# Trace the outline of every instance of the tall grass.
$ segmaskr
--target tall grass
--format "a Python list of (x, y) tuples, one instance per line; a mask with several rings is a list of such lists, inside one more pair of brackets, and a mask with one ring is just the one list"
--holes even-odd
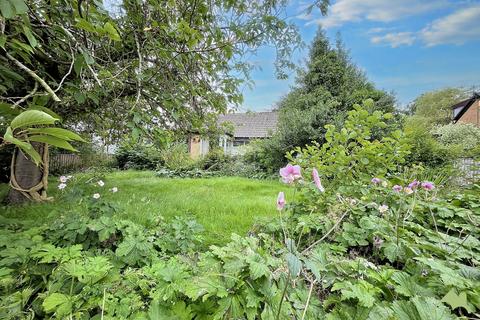
[[(276, 217), (277, 213), (275, 203), (278, 191), (287, 191), (285, 186), (276, 181), (255, 180), (236, 177), (223, 177), (204, 179), (168, 179), (155, 177), (154, 172), (146, 171), (124, 171), (119, 172), (107, 173), (104, 178), (106, 185), (102, 187), (96, 186), (92, 183), (87, 184), (83, 183), (80, 187), (84, 193), (83, 198), (90, 198), (96, 192), (101, 193), (101, 199), (115, 204), (119, 212), (119, 218), (126, 217), (136, 222), (147, 225), (155, 217), (162, 217), (168, 220), (178, 216), (187, 216), (195, 218), (205, 229), (206, 244), (218, 244), (227, 242), (232, 233), (244, 235), (248, 232), (257, 218)], [(7, 217), (19, 217), (32, 223), (42, 220), (54, 219), (68, 210), (75, 210), (79, 212), (86, 209), (85, 201), (79, 201), (81, 195), (65, 196), (55, 187), (59, 184), (53, 179), (50, 184), (50, 194), (56, 198), (53, 202), (41, 204), (31, 204), (19, 207), (0, 207), (0, 212)], [(112, 193), (107, 190), (116, 186), (120, 191)], [(6, 188), (2, 187), (0, 193), (5, 193)]]

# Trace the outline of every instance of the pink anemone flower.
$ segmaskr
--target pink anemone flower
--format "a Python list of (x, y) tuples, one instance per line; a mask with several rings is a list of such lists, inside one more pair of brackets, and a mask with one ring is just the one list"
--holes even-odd
[(301, 178), (301, 169), (299, 165), (293, 165), (289, 164), (285, 167), (280, 169), (280, 177), (281, 175), (283, 183), (292, 184), (296, 180)]
[(285, 198), (284, 192), (279, 192), (277, 200), (277, 208), (279, 211), (283, 210), (284, 207), (286, 203)]
[(312, 170), (312, 175), (314, 182), (316, 186), (320, 192), (325, 192), (325, 190), (321, 183), (321, 179), (320, 178), (317, 170), (315, 169)]
[(435, 187), (433, 183), (428, 181), (425, 181), (421, 183), (421, 187), (426, 190), (429, 191), (434, 189)]

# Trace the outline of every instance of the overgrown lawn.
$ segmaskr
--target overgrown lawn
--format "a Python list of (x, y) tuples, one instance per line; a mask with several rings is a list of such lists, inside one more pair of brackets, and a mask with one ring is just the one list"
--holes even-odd
[[(178, 216), (187, 216), (195, 218), (205, 229), (205, 244), (220, 244), (228, 241), (232, 233), (244, 235), (251, 229), (257, 218), (274, 217), (278, 214), (275, 205), (276, 197), (279, 191), (289, 191), (282, 184), (276, 181), (255, 180), (236, 177), (222, 177), (203, 179), (168, 179), (156, 177), (152, 171), (122, 171), (107, 174), (104, 179), (105, 187), (94, 186), (93, 182), (88, 184), (69, 183), (63, 195), (57, 188), (58, 182), (52, 178), (49, 188), (49, 194), (56, 199), (50, 203), (25, 205), (20, 207), (0, 207), (6, 217), (21, 217), (32, 224), (47, 219), (54, 219), (70, 208), (76, 209), (80, 212), (85, 209), (86, 204), (94, 193), (101, 193), (101, 199), (118, 206), (119, 218), (127, 218), (133, 221), (147, 225), (152, 221), (152, 217), (163, 217), (168, 220)], [(80, 194), (68, 195), (68, 190), (73, 184), (77, 184), (77, 188), (84, 192), (83, 197), (86, 201), (79, 203)], [(6, 185), (0, 185), (0, 197), (5, 196), (7, 192)], [(113, 187), (118, 187), (119, 191), (113, 194), (108, 190)]]

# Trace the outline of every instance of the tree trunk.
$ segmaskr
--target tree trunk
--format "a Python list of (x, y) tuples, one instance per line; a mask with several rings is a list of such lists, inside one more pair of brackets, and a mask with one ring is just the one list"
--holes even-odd
[(31, 201), (38, 201), (47, 200), (46, 192), (48, 173), (48, 146), (45, 144), (33, 142), (32, 145), (42, 157), (44, 163), (43, 166), (38, 166), (32, 161), (18, 148), (15, 149), (15, 153), (12, 159), (11, 167), (10, 184), (11, 188), (7, 198), (8, 203), (13, 204), (19, 204)]

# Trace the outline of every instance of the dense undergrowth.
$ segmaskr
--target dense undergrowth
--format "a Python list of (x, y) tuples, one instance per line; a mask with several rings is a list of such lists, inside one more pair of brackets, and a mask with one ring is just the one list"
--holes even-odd
[[(440, 320), (461, 317), (468, 319), (480, 317), (480, 273), (478, 269), (480, 249), (480, 185), (452, 193), (428, 181), (416, 181), (403, 168), (403, 160), (408, 151), (400, 133), (393, 133), (379, 141), (370, 141), (368, 137), (373, 129), (382, 125), (384, 117), (381, 113), (370, 114), (358, 108), (351, 112), (344, 130), (327, 129), (327, 145), (298, 150), (295, 160), (301, 165), (293, 171), (282, 170), (283, 180), (296, 192), (278, 200), (279, 218), (255, 226), (248, 237), (233, 235), (231, 242), (223, 246), (202, 247), (202, 228), (193, 220), (179, 218), (168, 223), (160, 219), (153, 221), (148, 228), (118, 217), (115, 206), (100, 199), (88, 198), (88, 213), (70, 210), (54, 223), (27, 227), (15, 219), (2, 219), (0, 235), (0, 284), (2, 288), (0, 315), (2, 319), (56, 318), (61, 319), (358, 319)], [(318, 167), (322, 181), (308, 177), (314, 167)]]

